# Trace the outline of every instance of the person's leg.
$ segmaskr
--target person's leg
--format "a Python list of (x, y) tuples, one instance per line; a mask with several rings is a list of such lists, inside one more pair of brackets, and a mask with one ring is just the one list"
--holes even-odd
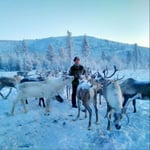
[(78, 107), (76, 105), (76, 97), (77, 85), (72, 85), (72, 107), (76, 107), (74, 108)]

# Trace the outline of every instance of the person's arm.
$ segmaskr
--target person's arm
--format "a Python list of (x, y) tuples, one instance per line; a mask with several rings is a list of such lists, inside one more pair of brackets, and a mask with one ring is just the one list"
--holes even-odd
[(81, 73), (83, 76), (86, 72), (86, 71), (83, 66), (81, 66), (82, 70), (81, 68)]
[(83, 74), (82, 72), (83, 76), (86, 72), (86, 71), (83, 66)]
[(73, 69), (73, 67), (71, 67), (69, 71), (69, 75), (72, 76), (74, 76)]

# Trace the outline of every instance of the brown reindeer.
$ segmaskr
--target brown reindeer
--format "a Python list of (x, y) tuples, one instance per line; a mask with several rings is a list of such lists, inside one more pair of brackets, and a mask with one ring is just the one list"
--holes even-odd
[(85, 82), (81, 82), (83, 83), (80, 83), (77, 89), (77, 97), (78, 107), (78, 111), (77, 120), (80, 116), (80, 101), (82, 101), (82, 103), (85, 108), (85, 119), (87, 116), (87, 110), (89, 113), (89, 117), (88, 130), (92, 129), (91, 128), (92, 111), (92, 110), (90, 106), (91, 101), (92, 102), (94, 106), (95, 110), (96, 118), (96, 123), (98, 123), (98, 115), (97, 100), (97, 93), (98, 87), (99, 86), (95, 85), (90, 86), (89, 83)]
[(3, 99), (7, 99), (10, 94), (12, 90), (13, 87), (14, 89), (17, 83), (18, 81), (19, 83), (18, 79), (19, 80), (18, 76), (13, 76), (15, 77), (0, 77), (0, 91), (2, 90), (2, 89), (6, 87), (10, 89), (7, 95), (5, 96), (0, 92), (1, 93), (0, 94)]

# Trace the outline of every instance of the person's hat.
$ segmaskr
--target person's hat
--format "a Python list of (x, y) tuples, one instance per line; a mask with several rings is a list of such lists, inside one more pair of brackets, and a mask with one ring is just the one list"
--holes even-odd
[(74, 57), (73, 61), (80, 60), (80, 58), (76, 56), (77, 57)]

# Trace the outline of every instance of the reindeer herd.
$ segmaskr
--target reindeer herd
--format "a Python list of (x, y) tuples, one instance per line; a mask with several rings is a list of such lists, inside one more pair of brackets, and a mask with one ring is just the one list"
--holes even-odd
[[(129, 118), (127, 114), (127, 108), (130, 102), (133, 102), (134, 111), (132, 112), (136, 112), (136, 99), (145, 100), (150, 100), (150, 81), (145, 82), (136, 80), (132, 78), (129, 78), (123, 81), (124, 77), (120, 78), (112, 79), (118, 70), (114, 65), (114, 70), (112, 74), (108, 75), (109, 73), (108, 68), (104, 69), (103, 74), (97, 72), (93, 74), (91, 73), (80, 77), (80, 83), (77, 89), (77, 100), (78, 108), (76, 120), (80, 117), (81, 103), (85, 108), (85, 119), (87, 116), (87, 111), (89, 115), (88, 130), (92, 129), (91, 128), (92, 116), (92, 109), (90, 104), (93, 103), (95, 111), (96, 119), (96, 123), (99, 124), (98, 115), (98, 103), (101, 104), (101, 96), (103, 96), (107, 105), (105, 118), (106, 117), (108, 121), (107, 130), (111, 130), (111, 124), (115, 124), (114, 125), (116, 129), (120, 129), (122, 120), (125, 115), (129, 123)], [(45, 110), (45, 115), (49, 115), (50, 109), (50, 100), (58, 97), (64, 88), (68, 89), (67, 90), (67, 99), (69, 96), (70, 90), (70, 86), (74, 76), (70, 76), (63, 72), (59, 77), (55, 77), (48, 75), (51, 73), (46, 73), (46, 75), (42, 76), (39, 73), (37, 78), (30, 78), (26, 72), (23, 75), (23, 72), (18, 72), (16, 76), (12, 77), (0, 77), (0, 94), (3, 99), (7, 99), (11, 92), (13, 87), (17, 90), (17, 94), (15, 99), (12, 104), (11, 115), (14, 115), (16, 104), (20, 101), (22, 104), (25, 113), (27, 112), (26, 105), (28, 99), (33, 98), (39, 98), (39, 105), (42, 100)], [(2, 89), (7, 87), (9, 90), (8, 94), (5, 96), (1, 93)], [(99, 103), (98, 102), (98, 94), (99, 96)], [(22, 79), (21, 76), (25, 76)], [(113, 122), (112, 120), (113, 117)]]

